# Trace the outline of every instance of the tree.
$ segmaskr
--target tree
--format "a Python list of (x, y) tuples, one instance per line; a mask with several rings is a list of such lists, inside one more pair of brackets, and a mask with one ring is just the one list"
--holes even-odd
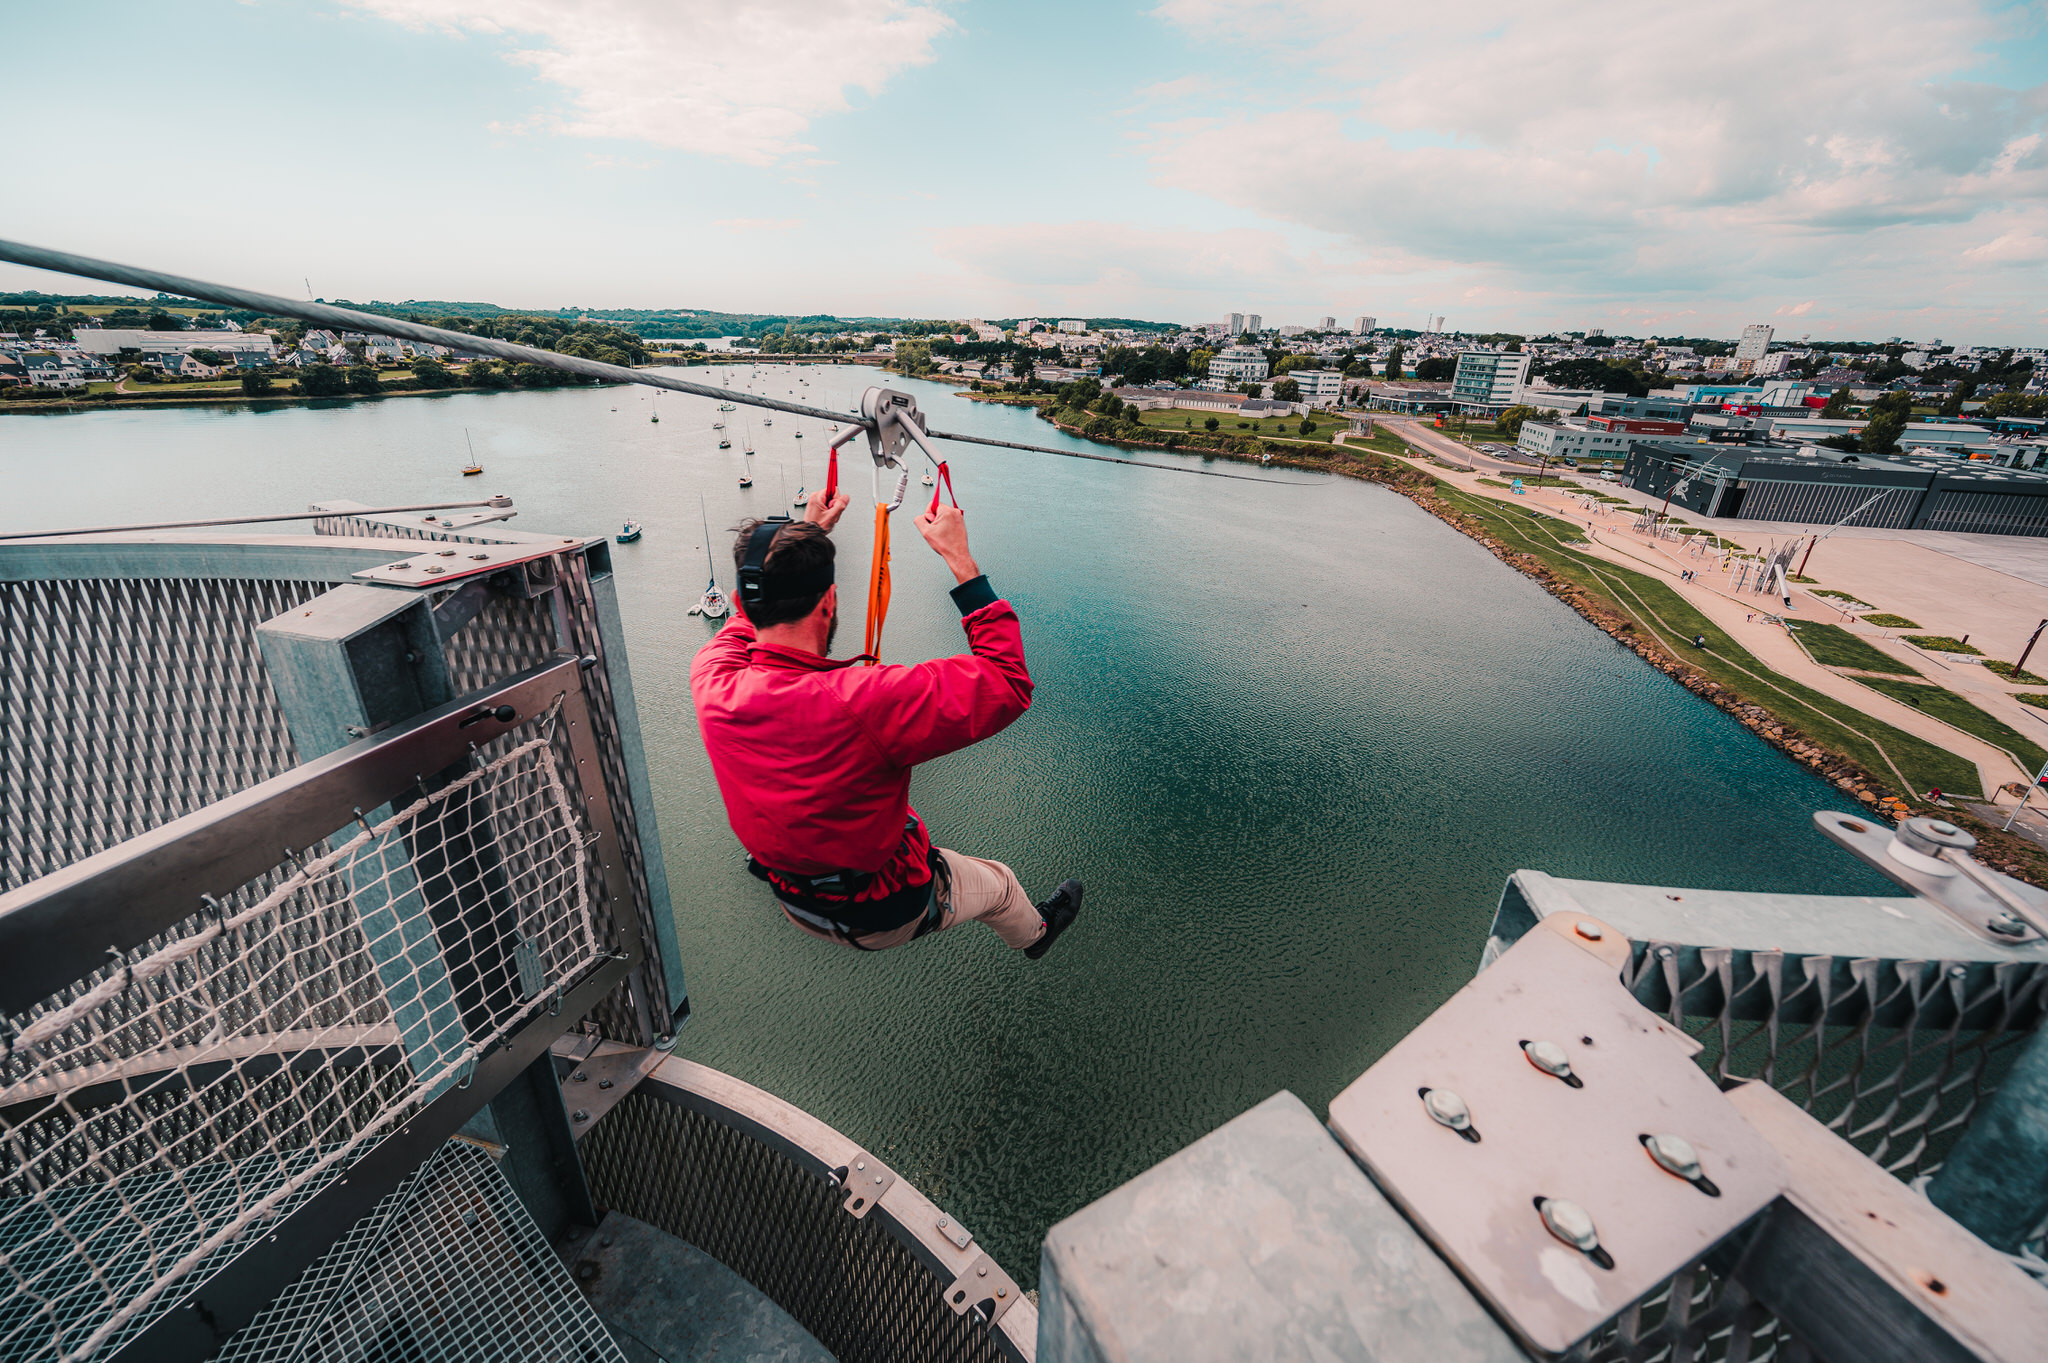
[(188, 353), (196, 360), (203, 364), (218, 367), (228, 363), (227, 357), (218, 352), (208, 348), (193, 348)]
[(1963, 381), (1944, 403), (1940, 410), (1941, 416), (1953, 418), (1961, 415), (1964, 402), (1973, 397), (1978, 385), (1973, 381)]
[(1291, 403), (1299, 401), (1301, 397), (1301, 390), (1298, 381), (1290, 378), (1282, 378), (1273, 385), (1273, 398), (1277, 401)]
[(251, 370), (240, 375), (240, 385), (245, 395), (258, 396), (272, 391), (275, 383), (270, 375), (261, 371)]
[(1423, 381), (1443, 381), (1451, 379), (1454, 375), (1456, 366), (1455, 360), (1449, 357), (1429, 357), (1419, 362), (1414, 368), (1414, 378)]
[(1385, 376), (1389, 381), (1399, 380), (1402, 376), (1402, 370), (1401, 366), (1404, 350), (1398, 342), (1389, 349), (1386, 365)]
[(183, 323), (176, 317), (158, 310), (150, 315), (147, 322), (147, 329), (153, 331), (177, 331), (185, 329)]
[(449, 387), (455, 383), (455, 379), (447, 367), (436, 360), (429, 358), (416, 361), (413, 367), (414, 380), (423, 388), (435, 389)]
[(1311, 419), (1304, 417), (1300, 423), (1298, 430), (1302, 436), (1312, 436), (1318, 429), (1318, 423)]
[(345, 380), (348, 390), (357, 394), (368, 395), (380, 392), (380, 385), (376, 370), (364, 364), (348, 367), (345, 376)]
[(1516, 404), (1507, 408), (1496, 417), (1494, 422), (1495, 428), (1503, 438), (1510, 440), (1518, 440), (1522, 428), (1527, 420), (1540, 415), (1539, 409), (1525, 404)]
[(1831, 393), (1821, 412), (1822, 417), (1833, 418), (1845, 417), (1849, 410), (1852, 394), (1850, 386), (1846, 383), (1837, 386)]
[(1255, 382), (1248, 382), (1240, 385), (1239, 389), (1243, 396), (1250, 398), (1260, 398), (1265, 385)]
[(334, 366), (323, 363), (315, 363), (304, 367), (301, 371), (299, 382), (301, 392), (310, 397), (319, 398), (339, 396), (348, 390), (348, 382), (342, 371)]
[(1861, 447), (1865, 453), (1882, 454), (1894, 452), (1897, 448), (1897, 439), (1902, 433), (1911, 415), (1911, 395), (1903, 391), (1885, 393), (1869, 410), (1870, 420), (1862, 432)]
[(1214, 432), (1218, 430), (1220, 426), (1219, 418), (1211, 416), (1204, 421), (1204, 429), (1209, 432)]

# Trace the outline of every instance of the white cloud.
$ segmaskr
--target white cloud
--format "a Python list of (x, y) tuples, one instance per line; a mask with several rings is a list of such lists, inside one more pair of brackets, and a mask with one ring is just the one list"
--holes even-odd
[(1567, 13), (1517, 0), (1478, 0), (1450, 9), (1367, 5), (1348, 0), (1167, 0), (1157, 12), (1220, 51), (1258, 54), (1297, 73), (1284, 107), (1154, 126), (1147, 149), (1164, 184), (1345, 240), (1377, 260), (1402, 253), (1459, 279), (1573, 299), (1769, 299), (1772, 308), (1814, 298), (1873, 307), (1892, 289), (1899, 307), (1956, 287), (1958, 270), (2039, 260), (2048, 223), (2048, 87), (2015, 90), (1971, 79), (1990, 47), (2040, 25), (2038, 9), (1925, 4), (1920, 0), (1732, 0), (1710, 12), (1620, 0), (1584, 0)]
[(801, 220), (793, 218), (776, 219), (756, 218), (726, 218), (713, 221), (713, 225), (735, 232), (746, 233), (765, 231), (789, 231), (801, 226)]
[(344, 0), (354, 7), (409, 27), (505, 39), (508, 59), (565, 91), (569, 105), (561, 112), (492, 127), (644, 142), (760, 165), (812, 150), (802, 139), (813, 119), (849, 110), (849, 88), (875, 97), (894, 74), (935, 60), (934, 42), (954, 25), (935, 4), (916, 0), (556, 0)]

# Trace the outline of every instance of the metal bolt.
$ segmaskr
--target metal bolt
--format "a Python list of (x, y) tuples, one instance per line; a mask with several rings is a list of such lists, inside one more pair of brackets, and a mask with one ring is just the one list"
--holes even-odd
[(941, 1216), (938, 1221), (938, 1226), (945, 1229), (949, 1224), (949, 1218)]
[(874, 1183), (878, 1185), (884, 1183), (884, 1178), (881, 1174), (877, 1174), (874, 1178)]
[(858, 1171), (864, 1171), (866, 1165), (861, 1161), (856, 1161), (855, 1168)]
[(1422, 1096), (1425, 1109), (1429, 1116), (1440, 1124), (1455, 1131), (1465, 1131), (1472, 1125), (1469, 1107), (1459, 1095), (1449, 1090), (1432, 1088), (1425, 1091)]
[(449, 550), (437, 551), (437, 556), (444, 557), (454, 557), (457, 551), (451, 549)]
[(1006, 1298), (1007, 1294), (1007, 1288), (999, 1287), (997, 1291), (997, 1296), (999, 1299)]
[(2015, 916), (2008, 911), (1986, 921), (1986, 927), (1992, 932), (2002, 936), (2017, 938), (2025, 935), (2027, 927)]
[(1561, 1046), (1554, 1042), (1543, 1040), (1523, 1042), (1524, 1053), (1535, 1067), (1576, 1087), (1581, 1083), (1573, 1073), (1568, 1055)]
[(487, 561), (488, 556), (483, 553), (476, 553), (469, 556), (473, 561)]
[(573, 1121), (577, 1123), (588, 1122), (590, 1115), (587, 1109), (577, 1109), (573, 1115)]
[(444, 567), (437, 565), (429, 565), (423, 570), (429, 574), (441, 574), (446, 572)]
[(1696, 1152), (1689, 1142), (1675, 1134), (1653, 1134), (1643, 1141), (1645, 1149), (1659, 1166), (1676, 1176), (1691, 1181), (1700, 1177), (1702, 1172)]
[(587, 1071), (577, 1070), (573, 1076), (573, 1080), (577, 1082), (582, 1082), (588, 1079)]
[(1574, 931), (1581, 937), (1590, 941), (1600, 941), (1604, 936), (1604, 931), (1598, 923), (1588, 920), (1580, 920), (1575, 925)]
[(1669, 946), (1663, 946), (1656, 949), (1656, 954), (1660, 959), (1669, 960), (1675, 955), (1675, 949)]
[(1538, 1200), (1538, 1208), (1547, 1229), (1559, 1239), (1584, 1252), (1590, 1253), (1599, 1247), (1597, 1230), (1589, 1213), (1576, 1203), (1561, 1199), (1544, 1198)]
[(614, 1085), (614, 1081), (609, 1078), (605, 1078), (598, 1081), (598, 1087), (602, 1090), (610, 1090)]
[(988, 1272), (987, 1268), (984, 1266), (978, 1270), (978, 1276), (986, 1277)]

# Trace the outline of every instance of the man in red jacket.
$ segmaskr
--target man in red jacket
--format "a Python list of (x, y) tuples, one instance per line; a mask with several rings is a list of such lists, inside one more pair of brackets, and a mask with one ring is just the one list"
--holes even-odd
[(1017, 616), (1008, 602), (997, 598), (969, 552), (963, 514), (952, 506), (916, 517), (917, 529), (957, 578), (951, 596), (961, 611), (971, 653), (907, 666), (865, 666), (827, 659), (838, 621), (833, 542), (829, 537), (850, 499), (842, 492), (828, 505), (818, 492), (800, 522), (776, 518), (742, 525), (734, 551), (740, 582), (735, 616), (694, 659), (690, 685), (703, 737), (735, 833), (750, 853), (749, 870), (768, 885), (789, 920), (811, 935), (865, 950), (886, 949), (962, 922), (982, 921), (1030, 958), (1041, 958), (1079, 912), (1083, 885), (1072, 878), (1035, 905), (1008, 866), (935, 846), (907, 799), (913, 767), (999, 733), (1028, 708), (1032, 691)]

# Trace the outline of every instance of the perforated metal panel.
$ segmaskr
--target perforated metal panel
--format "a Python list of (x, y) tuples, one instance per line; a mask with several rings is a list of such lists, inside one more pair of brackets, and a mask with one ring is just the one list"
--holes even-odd
[(0, 890), (11, 889), (291, 768), (298, 758), (257, 649), (254, 626), (329, 589), (325, 582), (216, 579), (107, 579), (0, 582), (0, 830)]
[(446, 1363), (624, 1363), (624, 1357), (489, 1156), (459, 1139), (445, 1145), (228, 1343), (219, 1356), (223, 1363), (360, 1363), (364, 1360)]
[(641, 1090), (629, 1095), (578, 1145), (597, 1202), (654, 1225), (714, 1256), (770, 1297), (843, 1363), (996, 1363), (1006, 1357), (988, 1328), (969, 1316), (954, 1315), (942, 1299), (943, 1284), (875, 1217), (856, 1219), (841, 1208), (846, 1194), (749, 1134)]

